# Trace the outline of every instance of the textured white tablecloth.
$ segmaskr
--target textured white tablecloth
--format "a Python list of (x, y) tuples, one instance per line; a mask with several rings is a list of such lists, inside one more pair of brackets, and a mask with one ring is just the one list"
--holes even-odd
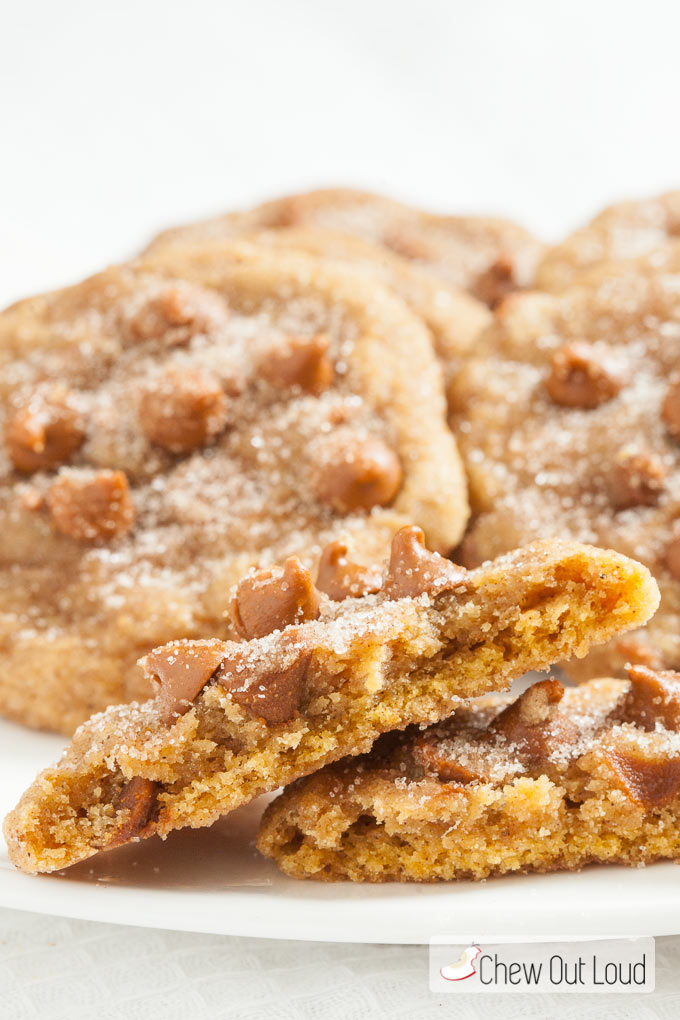
[(556, 1020), (563, 1017), (573, 1020), (675, 1020), (680, 1014), (680, 937), (657, 939), (657, 992), (644, 995), (604, 994), (435, 996), (428, 990), (427, 947), (288, 942), (171, 932), (54, 918), (16, 911), (0, 910), (0, 1019), (5, 1020), (205, 1020), (434, 1020), (449, 1016), (464, 1020), (482, 1017), (486, 1020)]

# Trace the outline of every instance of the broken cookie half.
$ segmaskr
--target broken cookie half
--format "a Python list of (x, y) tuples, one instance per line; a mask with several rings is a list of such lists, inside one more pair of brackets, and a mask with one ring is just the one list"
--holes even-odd
[(369, 754), (338, 763), (294, 784), (266, 809), (257, 846), (290, 876), (323, 880), (386, 881), (424, 881), (483, 878), (507, 872), (576, 869), (593, 862), (635, 864), (680, 857), (680, 674), (630, 666), (628, 681), (602, 679), (566, 691), (556, 678), (539, 681), (514, 700), (509, 695), (483, 698), (460, 708), (446, 721), (428, 729), (385, 735)]
[(43, 771), (4, 822), (12, 862), (27, 872), (57, 870), (121, 843), (186, 826), (208, 826), (224, 813), (343, 757), (365, 753), (382, 733), (445, 719), (463, 699), (505, 688), (513, 678), (573, 655), (584, 655), (592, 644), (644, 622), (657, 607), (658, 590), (647, 569), (621, 555), (573, 543), (539, 542), (469, 572), (425, 548), (421, 530), (407, 526), (394, 537), (388, 566), (382, 575), (349, 561), (343, 546), (335, 542), (323, 552), (316, 582), (294, 557), (281, 566), (250, 573), (235, 591), (231, 611), (243, 641), (178, 641), (152, 651), (141, 663), (160, 689), (156, 698), (145, 703), (112, 707), (80, 727), (58, 765)]

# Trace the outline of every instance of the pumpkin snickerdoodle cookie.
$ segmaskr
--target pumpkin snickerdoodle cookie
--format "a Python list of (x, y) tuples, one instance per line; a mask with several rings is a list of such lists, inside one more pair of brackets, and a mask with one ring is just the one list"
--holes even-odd
[(459, 540), (467, 517), (466, 482), (453, 437), (447, 427), (441, 372), (426, 328), (394, 294), (350, 268), (308, 256), (250, 252), (226, 259), (218, 246), (199, 249), (165, 253), (107, 271), (72, 288), (20, 302), (0, 315), (0, 563), (5, 574), (0, 592), (0, 711), (14, 720), (67, 732), (105, 705), (150, 696), (151, 686), (135, 662), (146, 649), (179, 637), (228, 637), (232, 632), (223, 618), (231, 587), (247, 569), (298, 554), (314, 569), (322, 546), (333, 538), (347, 541), (359, 561), (373, 562), (399, 527), (411, 522), (422, 526), (432, 547), (445, 552)]
[(497, 310), (493, 326), (475, 343), (478, 356), (466, 362), (450, 390), (452, 417), (467, 464), (474, 518), (460, 552), (467, 567), (539, 538), (562, 537), (614, 548), (647, 564), (661, 585), (661, 607), (644, 632), (614, 640), (567, 669), (578, 678), (619, 675), (627, 661), (672, 670), (680, 666), (680, 249), (676, 247), (648, 258), (594, 270), (562, 295), (528, 294), (510, 296)]
[(230, 612), (243, 642), (179, 641), (154, 650), (142, 660), (147, 673), (161, 688), (156, 698), (146, 703), (112, 707), (83, 725), (57, 765), (42, 772), (6, 820), (4, 829), (13, 862), (27, 872), (53, 871), (125, 842), (187, 826), (206, 826), (237, 806), (349, 754), (365, 753), (381, 733), (447, 718), (459, 700), (506, 687), (513, 678), (561, 658), (584, 654), (589, 645), (642, 622), (655, 610), (658, 589), (646, 569), (619, 555), (574, 544), (546, 543), (524, 548), (470, 573), (425, 548), (420, 530), (409, 526), (396, 534), (385, 574), (352, 563), (342, 542), (333, 542), (322, 554), (316, 583), (296, 558), (247, 576), (235, 591)]
[(674, 191), (651, 199), (627, 201), (610, 206), (598, 214), (590, 223), (576, 231), (559, 244), (547, 250), (537, 269), (536, 284), (540, 289), (560, 292), (575, 282), (587, 271), (601, 264), (641, 257), (674, 244), (680, 236), (680, 191)]
[(533, 285), (536, 265), (545, 247), (523, 228), (507, 220), (491, 217), (438, 215), (412, 208), (384, 196), (346, 188), (333, 188), (292, 195), (267, 202), (250, 210), (228, 214), (165, 231), (151, 242), (151, 250), (170, 244), (219, 240), (256, 231), (295, 227), (320, 227), (360, 238), (381, 246), (411, 263), (433, 273), (454, 287), (465, 290), (492, 306), (509, 291)]
[(628, 681), (594, 680), (566, 691), (556, 679), (541, 680), (514, 700), (511, 696), (487, 697), (461, 707), (447, 721), (428, 729), (387, 735), (366, 755), (339, 762), (294, 783), (265, 810), (257, 846), (290, 876), (329, 881), (344, 879), (367, 882), (478, 879), (511, 872), (573, 870), (594, 862), (636, 865), (680, 856), (680, 674), (631, 667)]

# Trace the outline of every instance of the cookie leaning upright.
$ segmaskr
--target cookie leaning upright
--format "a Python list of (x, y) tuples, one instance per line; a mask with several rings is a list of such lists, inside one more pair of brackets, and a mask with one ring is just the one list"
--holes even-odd
[(618, 675), (627, 661), (663, 668), (680, 668), (680, 324), (680, 249), (671, 247), (648, 258), (594, 270), (562, 295), (529, 294), (512, 296), (498, 308), (494, 324), (477, 342), (478, 357), (465, 363), (450, 392), (453, 419), (467, 464), (474, 518), (462, 546), (463, 561), (470, 566), (537, 538), (564, 537), (610, 547), (641, 560), (651, 569), (661, 588), (661, 607), (645, 631), (597, 649), (575, 669), (578, 676)]
[(57, 765), (42, 772), (4, 823), (12, 862), (27, 872), (53, 871), (125, 842), (187, 826), (207, 826), (223, 813), (342, 757), (366, 752), (381, 733), (446, 718), (460, 699), (503, 688), (527, 670), (545, 667), (556, 658), (583, 655), (591, 644), (643, 622), (656, 608), (658, 591), (647, 570), (623, 556), (575, 544), (545, 543), (523, 549), (470, 573), (425, 548), (421, 531), (411, 525), (395, 534), (386, 573), (356, 565), (341, 542), (331, 543), (322, 554), (316, 584), (297, 559), (246, 576), (235, 592), (230, 611), (243, 642), (178, 641), (148, 653), (142, 664), (160, 687), (158, 697), (148, 703), (112, 707), (83, 725)]
[(224, 239), (257, 231), (296, 227), (319, 227), (353, 236), (383, 247), (407, 262), (433, 274), (453, 287), (465, 290), (492, 306), (508, 292), (534, 284), (536, 267), (545, 247), (519, 225), (505, 219), (479, 216), (443, 216), (413, 208), (384, 196), (347, 188), (331, 188), (282, 197), (246, 211), (227, 214), (165, 231), (152, 241), (150, 250), (169, 245)]
[(628, 681), (594, 680), (566, 691), (556, 679), (544, 679), (513, 700), (510, 696), (480, 699), (458, 709), (450, 719), (429, 729), (387, 735), (369, 754), (332, 765), (288, 788), (264, 813), (257, 846), (290, 876), (329, 881), (343, 879), (374, 882), (479, 879), (510, 872), (576, 870), (593, 862), (635, 865), (680, 856), (680, 674), (631, 667)]
[(250, 252), (236, 261), (224, 258), (219, 245), (157, 257), (108, 270), (72, 288), (21, 302), (0, 315), (0, 376), (4, 442), (0, 456), (0, 559), (7, 572), (0, 596), (0, 711), (18, 721), (68, 732), (91, 713), (110, 704), (150, 695), (149, 682), (134, 663), (146, 649), (175, 638), (230, 635), (223, 617), (231, 586), (249, 568), (299, 554), (314, 568), (323, 543), (342, 536), (360, 561), (372, 562), (399, 527), (414, 522), (423, 527), (432, 546), (445, 552), (460, 538), (467, 516), (466, 483), (454, 441), (447, 427), (441, 375), (426, 328), (393, 293), (351, 269), (308, 256)]

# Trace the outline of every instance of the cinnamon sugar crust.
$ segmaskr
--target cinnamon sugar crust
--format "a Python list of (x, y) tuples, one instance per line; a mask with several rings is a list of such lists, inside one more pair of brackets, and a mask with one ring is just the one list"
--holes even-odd
[(466, 482), (453, 437), (448, 429), (441, 375), (427, 330), (396, 295), (349, 267), (306, 255), (250, 249), (230, 259), (218, 245), (159, 253), (103, 273), (72, 288), (20, 302), (0, 315), (0, 389), (3, 444), (0, 448), (0, 559), (6, 578), (0, 594), (0, 713), (29, 725), (70, 731), (91, 713), (113, 703), (150, 696), (149, 682), (134, 663), (146, 649), (176, 638), (227, 637), (234, 633), (224, 617), (231, 587), (251, 565), (266, 565), (296, 554), (314, 569), (324, 543), (342, 538), (360, 563), (379, 560), (392, 534), (407, 522), (421, 525), (433, 547), (445, 552), (459, 540), (467, 517)]
[(680, 857), (680, 674), (632, 668), (628, 680), (598, 679), (566, 691), (556, 679), (540, 681), (514, 701), (510, 695), (483, 698), (458, 708), (451, 718), (435, 727), (384, 736), (369, 754), (337, 763), (293, 784), (264, 812), (257, 846), (290, 876), (328, 881), (427, 881), (483, 878), (511, 872), (573, 870), (594, 862), (636, 865)]
[[(265, 230), (251, 230), (232, 239), (231, 234), (237, 233), (238, 214), (232, 231), (225, 226), (221, 243), (224, 257), (236, 259), (252, 250), (297, 251), (347, 264), (384, 286), (394, 290), (423, 321), (429, 330), (447, 383), (452, 379), (463, 360), (473, 348), (475, 338), (491, 322), (491, 314), (487, 306), (470, 294), (414, 263), (363, 237), (314, 225), (281, 227)], [(163, 248), (205, 243), (191, 231), (186, 234), (170, 232), (166, 241), (163, 234), (148, 250), (154, 254)]]
[(475, 344), (479, 355), (465, 364), (449, 392), (452, 415), (468, 470), (474, 516), (459, 554), (468, 567), (535, 539), (558, 536), (612, 548), (646, 563), (660, 584), (662, 606), (645, 630), (595, 649), (584, 661), (567, 666), (574, 679), (621, 674), (626, 661), (664, 668), (680, 668), (680, 445), (680, 394), (678, 351), (680, 340), (680, 248), (674, 247), (650, 257), (594, 270), (562, 295), (530, 294), (512, 296), (498, 308), (493, 326)]
[(535, 282), (540, 289), (555, 292), (563, 291), (591, 269), (601, 265), (645, 256), (674, 244), (680, 235), (680, 191), (675, 191), (651, 199), (627, 201), (607, 207), (588, 224), (577, 230), (556, 246), (549, 248), (538, 266)]
[(515, 289), (531, 286), (534, 282), (536, 265), (545, 247), (521, 227), (505, 219), (476, 216), (444, 216), (421, 211), (380, 195), (344, 188), (331, 188), (293, 195), (267, 202), (248, 211), (232, 213), (165, 231), (153, 240), (149, 250), (173, 244), (219, 240), (260, 230), (318, 227), (355, 237), (382, 246), (395, 255), (437, 276), (452, 286), (467, 291), (490, 306)]
[[(4, 822), (12, 862), (29, 872), (57, 870), (122, 842), (187, 826), (204, 827), (235, 807), (343, 757), (367, 752), (380, 733), (444, 719), (462, 699), (506, 687), (513, 678), (562, 658), (585, 654), (590, 645), (642, 623), (655, 609), (658, 591), (648, 572), (623, 556), (574, 544), (546, 543), (520, 550), (469, 573), (424, 548), (419, 530), (409, 527), (395, 537), (389, 565), (379, 592), (351, 597), (357, 575), (342, 562), (334, 583), (349, 583), (333, 600), (321, 593), (310, 599), (308, 579), (292, 566), (273, 579), (270, 571), (236, 591), (234, 613), (248, 604), (246, 619), (280, 624), (269, 634), (240, 642), (178, 641), (149, 654), (143, 664), (161, 689), (155, 700), (111, 708), (82, 725), (58, 764), (42, 772)], [(253, 613), (253, 598), (260, 591), (263, 614)], [(301, 598), (283, 598), (291, 582)]]

